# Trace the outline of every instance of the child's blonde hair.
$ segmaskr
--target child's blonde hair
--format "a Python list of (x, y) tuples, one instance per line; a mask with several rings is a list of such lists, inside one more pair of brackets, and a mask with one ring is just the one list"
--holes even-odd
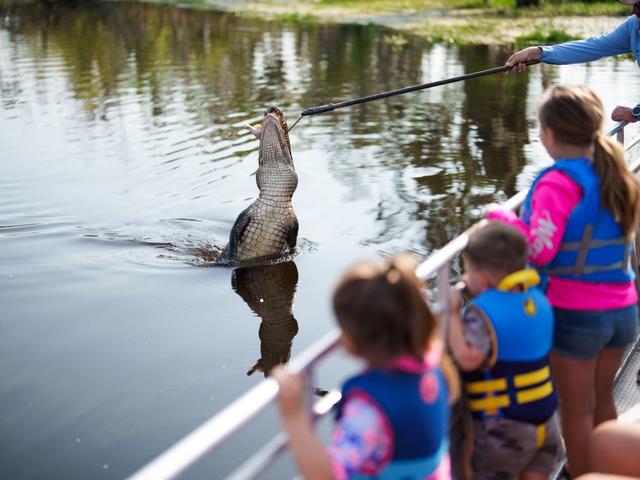
[(435, 320), (422, 293), (423, 283), (415, 276), (416, 259), (412, 256), (405, 254), (386, 260), (373, 261), (356, 264), (346, 271), (336, 287), (333, 298), (333, 307), (339, 326), (350, 336), (359, 352), (369, 352), (385, 358), (391, 358), (398, 355), (409, 354), (417, 359), (422, 360), (435, 328)]
[(619, 222), (625, 234), (629, 239), (637, 229), (640, 212), (640, 186), (626, 164), (622, 147), (612, 139), (605, 136), (602, 130), (604, 110), (601, 100), (593, 90), (586, 86), (561, 86), (550, 87), (544, 94), (538, 112), (541, 128), (549, 128), (557, 141), (573, 146), (594, 146), (594, 165), (601, 182), (601, 201), (613, 214), (615, 219)]

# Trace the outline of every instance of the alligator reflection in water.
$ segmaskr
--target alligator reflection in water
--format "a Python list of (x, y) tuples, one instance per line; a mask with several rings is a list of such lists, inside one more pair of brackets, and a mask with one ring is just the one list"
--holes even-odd
[(293, 314), (293, 302), (298, 280), (298, 273), (296, 265), (292, 260), (287, 262), (270, 265), (246, 267), (235, 269), (232, 276), (232, 287), (261, 319), (259, 331), (261, 358), (248, 370), (247, 375), (251, 375), (256, 371), (262, 371), (266, 377), (272, 368), (289, 360), (291, 353), (292, 341), (298, 331), (298, 324)]

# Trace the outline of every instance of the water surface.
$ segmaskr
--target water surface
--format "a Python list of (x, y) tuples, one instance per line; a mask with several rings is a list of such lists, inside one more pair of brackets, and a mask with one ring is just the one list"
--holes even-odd
[[(236, 216), (256, 197), (257, 141), (243, 130), (244, 123), (259, 121), (266, 107), (275, 103), (294, 121), (302, 108), (476, 71), (501, 64), (510, 52), (489, 49), (431, 46), (411, 37), (401, 46), (384, 30), (363, 26), (291, 26), (241, 19), (227, 13), (201, 12), (121, 2), (2, 9), (0, 19), (0, 478), (121, 478), (131, 473), (258, 381), (275, 364), (303, 350), (332, 326), (329, 295), (339, 273), (354, 260), (409, 249), (425, 256), (471, 223), (484, 203), (501, 200), (525, 186), (546, 161), (538, 141), (534, 109), (544, 87), (561, 82), (588, 83), (603, 97), (608, 111), (618, 104), (635, 104), (640, 81), (636, 65), (630, 60), (603, 60), (587, 66), (537, 66), (520, 75), (496, 75), (304, 119), (290, 134), (294, 159), (301, 180), (293, 201), (300, 223), (300, 249), (293, 262), (263, 269), (233, 270), (202, 266), (224, 245)], [(278, 423), (268, 414), (189, 475), (217, 478), (266, 439)], [(315, 381), (319, 387), (330, 387), (350, 366), (340, 357)], [(286, 461), (269, 475), (282, 479)]]

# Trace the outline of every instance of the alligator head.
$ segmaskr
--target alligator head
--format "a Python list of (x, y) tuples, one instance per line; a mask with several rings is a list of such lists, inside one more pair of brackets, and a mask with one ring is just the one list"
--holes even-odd
[(261, 124), (247, 127), (260, 141), (259, 156), (259, 166), (266, 165), (272, 165), (276, 166), (280, 163), (285, 163), (293, 168), (293, 163), (287, 125), (285, 117), (282, 111), (276, 107), (272, 106), (267, 109)]

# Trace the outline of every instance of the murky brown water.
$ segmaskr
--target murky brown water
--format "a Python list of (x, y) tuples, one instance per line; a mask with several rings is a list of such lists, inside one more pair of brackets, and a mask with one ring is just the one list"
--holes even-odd
[[(545, 86), (560, 82), (589, 82), (604, 97), (607, 108), (636, 102), (640, 79), (634, 62), (606, 60), (583, 67), (534, 67), (527, 75), (487, 77), (302, 120), (290, 138), (300, 181), (293, 203), (300, 222), (300, 252), (291, 264), (235, 272), (222, 268), (199, 268), (211, 252), (224, 245), (236, 216), (256, 195), (257, 142), (241, 126), (259, 120), (266, 106), (276, 103), (294, 120), (303, 108), (479, 70), (500, 64), (509, 52), (425, 45), (416, 39), (397, 47), (381, 29), (352, 26), (296, 27), (239, 19), (231, 15), (125, 3), (2, 9), (0, 25), (0, 478), (124, 478), (262, 378), (261, 372), (310, 345), (333, 325), (328, 300), (335, 278), (352, 260), (409, 249), (426, 255), (469, 224), (482, 204), (507, 197), (526, 184), (545, 160), (538, 142), (534, 107)], [(270, 435), (277, 422), (267, 415), (190, 474), (216, 479)], [(339, 358), (317, 381), (330, 387), (347, 367)]]

